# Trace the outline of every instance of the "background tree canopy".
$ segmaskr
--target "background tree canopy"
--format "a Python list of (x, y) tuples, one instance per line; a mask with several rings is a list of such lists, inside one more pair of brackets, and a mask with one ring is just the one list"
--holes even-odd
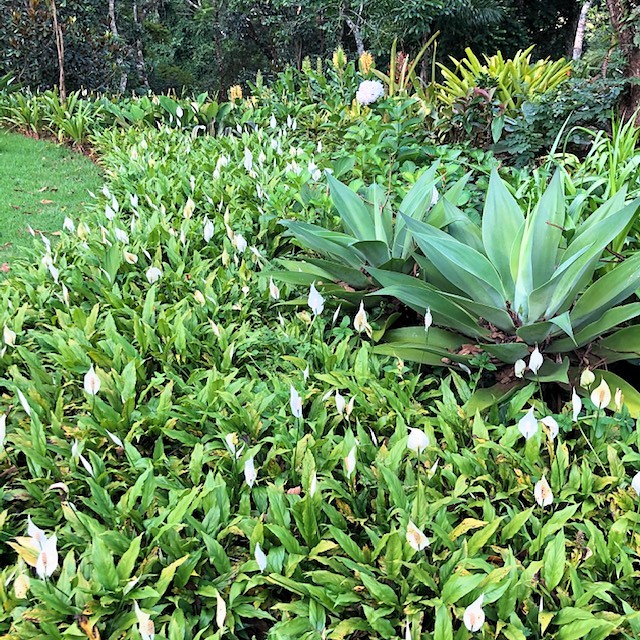
[[(385, 0), (109, 0), (108, 4), (94, 0), (0, 0), (0, 70), (15, 74), (21, 82), (34, 88), (50, 88), (58, 82), (55, 36), (52, 25), (52, 6), (56, 6), (65, 46), (66, 83), (68, 89), (183, 91), (224, 91), (233, 84), (254, 78), (258, 69), (267, 77), (289, 64), (300, 67), (304, 58), (326, 57), (339, 45), (354, 54), (365, 49), (385, 58), (395, 37), (401, 49), (414, 54), (435, 30), (440, 30), (436, 57), (441, 60), (462, 55), (465, 46), (469, 46), (477, 53), (493, 53), (500, 48), (507, 56), (534, 43), (534, 56), (558, 58), (570, 54), (582, 2), (569, 0), (407, 0), (401, 3)], [(609, 25), (609, 13), (616, 11), (609, 46), (618, 39), (629, 56), (638, 31), (631, 22), (635, 3), (612, 1), (601, 7)], [(428, 74), (430, 61), (425, 57), (423, 73)]]

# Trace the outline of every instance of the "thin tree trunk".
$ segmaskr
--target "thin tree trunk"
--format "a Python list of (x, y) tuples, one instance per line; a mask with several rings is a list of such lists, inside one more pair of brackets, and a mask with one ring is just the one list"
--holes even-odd
[(348, 15), (350, 8), (348, 0), (343, 6), (342, 9), (345, 21), (352, 33), (355, 40), (358, 54), (359, 57), (366, 51), (361, 31), (363, 21), (362, 15), (364, 10), (364, 2), (361, 1), (359, 8), (355, 13), (355, 20)]
[[(117, 45), (119, 45), (119, 33), (117, 27), (115, 8), (115, 0), (109, 0), (108, 7), (108, 11), (110, 22), (110, 30), (115, 40)], [(119, 91), (122, 95), (126, 90), (128, 79), (128, 75), (124, 67), (124, 61), (121, 53), (117, 53), (116, 60), (117, 66), (122, 70), (119, 85)]]
[(577, 27), (573, 46), (572, 59), (577, 61), (582, 56), (584, 37), (588, 12), (591, 6), (591, 0), (588, 0), (583, 3), (580, 14)]
[(60, 97), (63, 102), (66, 101), (66, 88), (65, 81), (64, 58), (64, 42), (62, 30), (57, 19), (57, 12), (55, 0), (51, 0), (51, 5), (57, 52), (59, 68), (59, 87)]
[(136, 54), (136, 67), (142, 83), (145, 89), (149, 90), (149, 85), (142, 45), (141, 37), (142, 29), (139, 17), (137, 0), (133, 0), (133, 17), (136, 36), (135, 42)]
[(640, 26), (633, 16), (639, 9), (638, 0), (607, 0), (611, 23), (618, 40), (618, 44), (625, 58), (626, 64), (624, 70), (625, 77), (633, 81), (623, 99), (621, 106), (621, 114), (623, 118), (632, 118), (635, 112), (636, 124), (640, 124), (640, 85), (636, 82), (640, 75), (640, 46), (637, 41), (640, 36)]

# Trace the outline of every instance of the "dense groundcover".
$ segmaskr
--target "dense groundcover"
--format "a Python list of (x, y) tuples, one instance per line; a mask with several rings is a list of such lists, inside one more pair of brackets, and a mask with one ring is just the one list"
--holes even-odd
[[(293, 247), (277, 222), (284, 217), (330, 225), (335, 222), (323, 169), (330, 169), (355, 188), (378, 178), (398, 202), (425, 168), (438, 158), (448, 181), (473, 171), (461, 207), (478, 216), (492, 159), (463, 148), (427, 147), (417, 135), (399, 145), (401, 130), (366, 109), (356, 109), (345, 121), (254, 111), (219, 138), (166, 127), (105, 130), (95, 142), (109, 177), (91, 207), (70, 217), (61, 239), (18, 267), (0, 292), (5, 347), (0, 362), (2, 405), (6, 418), (0, 450), (0, 632), (3, 638), (241, 638), (401, 638), (446, 640), (471, 637), (469, 605), (481, 606), (484, 618), (476, 635), (514, 639), (553, 637), (562, 640), (639, 636), (637, 494), (630, 484), (640, 466), (638, 430), (626, 407), (600, 408), (589, 398), (590, 382), (585, 379), (581, 411), (569, 387), (556, 392), (553, 411), (544, 404), (537, 379), (481, 412), (471, 396), (482, 377), (444, 368), (420, 368), (398, 358), (375, 355), (367, 332), (353, 322), (358, 307), (308, 300), (309, 288), (271, 280), (262, 271), (273, 272)], [(387, 317), (379, 307), (367, 316), (375, 333)]]

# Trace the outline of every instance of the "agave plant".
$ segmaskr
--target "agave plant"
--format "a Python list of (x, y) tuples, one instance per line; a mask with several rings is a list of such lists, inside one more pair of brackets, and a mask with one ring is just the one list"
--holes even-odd
[(333, 231), (317, 225), (299, 221), (285, 220), (280, 222), (301, 246), (320, 257), (306, 257), (302, 260), (280, 260), (281, 264), (289, 271), (267, 274), (293, 284), (310, 284), (315, 281), (339, 285), (327, 291), (334, 294), (342, 293), (342, 297), (359, 301), (361, 296), (348, 296), (349, 292), (370, 289), (381, 283), (376, 276), (369, 277), (364, 271), (368, 266), (380, 271), (390, 271), (409, 274), (416, 266), (414, 256), (415, 244), (409, 231), (408, 221), (428, 221), (433, 228), (464, 227), (472, 224), (467, 216), (451, 203), (459, 203), (463, 198), (465, 186), (471, 174), (466, 174), (447, 189), (441, 198), (438, 190), (442, 181), (437, 161), (416, 182), (403, 199), (396, 214), (390, 208), (386, 191), (376, 183), (364, 189), (363, 198), (331, 175), (327, 176), (333, 203), (340, 218), (343, 231)]
[[(569, 233), (564, 230), (565, 202), (561, 173), (557, 172), (532, 212), (526, 215), (494, 169), (488, 187), (481, 227), (466, 225), (464, 234), (436, 228), (427, 221), (405, 218), (406, 226), (424, 256), (415, 256), (423, 271), (420, 278), (373, 268), (367, 269), (384, 287), (375, 294), (393, 296), (420, 313), (430, 310), (434, 325), (441, 327), (426, 339), (424, 330), (403, 329), (386, 335), (391, 341), (378, 350), (428, 362), (436, 362), (443, 357), (466, 362), (470, 354), (482, 349), (506, 364), (527, 356), (534, 345), (555, 359), (571, 351), (580, 351), (581, 359), (593, 364), (640, 357), (640, 326), (622, 326), (640, 314), (640, 302), (628, 301), (640, 285), (640, 253), (622, 261), (600, 278), (592, 280), (608, 244), (627, 228), (640, 204), (640, 198), (627, 204), (625, 188), (618, 192)], [(540, 375), (565, 381), (569, 359), (565, 358), (561, 365), (548, 359)]]

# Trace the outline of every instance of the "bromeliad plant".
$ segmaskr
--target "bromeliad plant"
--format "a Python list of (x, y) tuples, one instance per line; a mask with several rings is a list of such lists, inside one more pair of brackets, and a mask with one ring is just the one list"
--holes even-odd
[[(640, 284), (640, 255), (636, 254), (622, 261), (600, 278), (592, 280), (608, 244), (629, 228), (640, 201), (625, 202), (626, 190), (622, 190), (605, 202), (570, 233), (564, 231), (566, 211), (561, 173), (557, 173), (531, 213), (526, 216), (495, 170), (488, 188), (481, 228), (468, 221), (462, 230), (451, 224), (445, 231), (423, 221), (405, 217), (406, 226), (423, 255), (415, 256), (422, 269), (422, 279), (371, 267), (367, 270), (384, 286), (375, 294), (393, 296), (420, 313), (430, 310), (435, 324), (443, 328), (438, 331), (403, 329), (388, 333), (391, 342), (378, 350), (437, 365), (443, 357), (468, 363), (472, 354), (482, 350), (506, 363), (513, 363), (527, 356), (534, 345), (558, 358), (571, 351), (577, 351), (583, 360), (593, 364), (640, 357), (640, 326), (620, 327), (640, 314), (640, 303), (628, 301)], [(564, 358), (562, 365), (547, 361), (539, 373), (539, 377), (566, 381), (569, 358)]]

